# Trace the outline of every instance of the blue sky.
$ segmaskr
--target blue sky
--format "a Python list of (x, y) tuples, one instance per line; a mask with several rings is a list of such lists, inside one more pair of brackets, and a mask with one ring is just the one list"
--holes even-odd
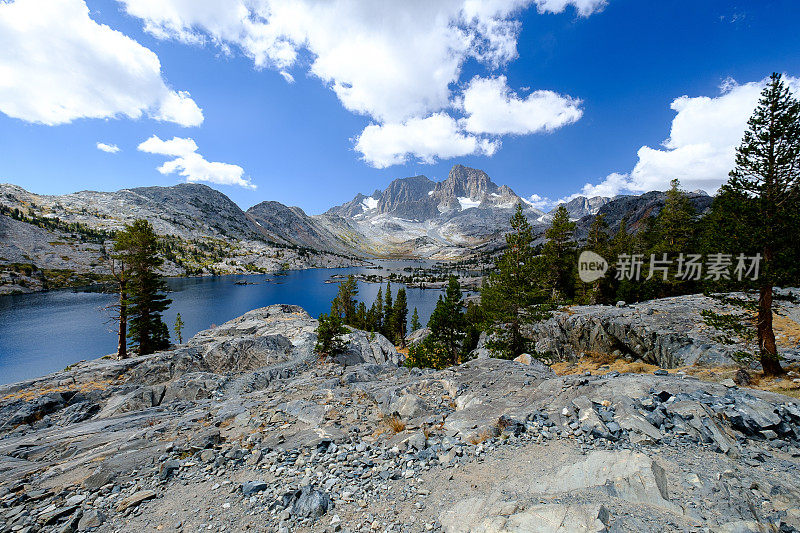
[[(725, 178), (737, 142), (765, 77), (773, 71), (785, 73), (796, 91), (800, 74), (800, 3), (791, 0), (727, 1), (518, 0), (515, 10), (469, 14), (455, 0), (439, 14), (454, 20), (430, 31), (417, 22), (431, 15), (413, 2), (399, 9), (393, 2), (373, 2), (366, 17), (364, 2), (337, 0), (339, 12), (327, 19), (312, 8), (280, 15), (284, 41), (264, 41), (263, 33), (274, 31), (280, 11), (256, 28), (229, 16), (236, 6), (260, 3), (231, 0), (223, 13), (223, 2), (164, 0), (88, 0), (88, 19), (82, 0), (18, 0), (0, 4), (0, 72), (7, 72), (10, 88), (0, 84), (0, 179), (45, 194), (181, 183), (181, 171), (222, 191), (245, 209), (263, 200), (277, 200), (315, 214), (404, 176), (423, 174), (441, 181), (455, 162), (483, 169), (496, 181), (547, 207), (555, 200), (581, 192), (602, 195), (664, 188), (672, 177), (679, 177), (687, 188), (713, 191)], [(98, 150), (97, 142), (118, 147), (116, 154)], [(407, 45), (381, 52), (397, 43), (397, 36), (408, 39)], [(503, 31), (483, 32), (486, 23), (496, 24)], [(457, 52), (436, 45), (457, 42)], [(170, 169), (157, 170), (163, 163), (177, 160)], [(332, 43), (343, 50), (329, 53)], [(475, 42), (463, 45), (464, 34)]]

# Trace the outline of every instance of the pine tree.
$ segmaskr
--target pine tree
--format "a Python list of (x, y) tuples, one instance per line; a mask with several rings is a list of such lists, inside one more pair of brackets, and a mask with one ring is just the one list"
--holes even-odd
[[(620, 222), (619, 228), (610, 242), (608, 260), (610, 265), (614, 265), (622, 254), (629, 255), (637, 253), (636, 246), (636, 239), (628, 231), (628, 218), (624, 216)], [(637, 282), (625, 279), (619, 280), (609, 274), (610, 292), (616, 300), (632, 301), (637, 300), (636, 296), (637, 292)]]
[(570, 221), (568, 212), (563, 204), (557, 208), (552, 220), (551, 226), (545, 232), (546, 242), (543, 248), (543, 255), (547, 270), (547, 281), (554, 301), (568, 299), (571, 295), (574, 284), (576, 264), (575, 245), (573, 241), (573, 235), (576, 227), (575, 223)]
[(447, 367), (451, 364), (448, 353), (445, 349), (443, 344), (429, 335), (423, 341), (410, 345), (408, 354), (405, 361), (405, 366), (412, 368), (412, 367), (442, 369)]
[(449, 364), (454, 365), (459, 364), (463, 338), (465, 334), (464, 329), (464, 322), (463, 305), (459, 281), (455, 276), (450, 276), (444, 297), (440, 296), (428, 325), (431, 330), (430, 338), (441, 346), (446, 355)]
[(414, 331), (418, 330), (422, 328), (422, 326), (419, 320), (419, 317), (417, 307), (415, 307), (412, 315), (411, 322), (411, 330)]
[(356, 297), (358, 293), (358, 288), (354, 275), (350, 274), (348, 278), (339, 284), (337, 295), (332, 302), (331, 309), (331, 315), (336, 314), (342, 318), (344, 324), (354, 326), (356, 326), (356, 309), (357, 311)]
[(751, 230), (759, 244), (764, 263), (759, 285), (757, 336), (762, 367), (766, 375), (779, 375), (784, 373), (779, 361), (772, 320), (773, 285), (783, 281), (788, 268), (780, 262), (781, 246), (789, 234), (796, 238), (797, 213), (800, 208), (800, 104), (791, 94), (780, 74), (774, 73), (762, 93), (757, 107), (748, 122), (748, 128), (736, 153), (736, 166), (729, 176), (729, 182), (722, 188), (755, 198), (755, 206), (758, 214), (755, 227)]
[(528, 343), (522, 333), (522, 326), (539, 316), (537, 305), (544, 299), (542, 293), (538, 286), (539, 273), (537, 267), (536, 255), (532, 246), (533, 235), (531, 226), (519, 203), (515, 213), (510, 220), (512, 230), (506, 237), (507, 248), (486, 280), (481, 290), (481, 303), (484, 315), (488, 321), (487, 328), (493, 337), (490, 348), (502, 357), (512, 358), (527, 351)]
[(609, 241), (608, 228), (608, 224), (603, 213), (598, 213), (593, 219), (588, 232), (587, 239), (587, 249), (592, 250), (601, 255), (607, 251)]
[(317, 335), (318, 339), (314, 349), (319, 355), (331, 357), (343, 352), (345, 348), (345, 343), (341, 336), (348, 332), (342, 321), (341, 316), (334, 314), (329, 315), (324, 313), (318, 318), (319, 324), (317, 330)]
[(393, 315), (394, 309), (391, 288), (391, 282), (387, 281), (386, 291), (385, 295), (383, 325), (382, 332), (388, 339), (393, 339), (395, 332), (395, 320)]
[(374, 331), (379, 332), (383, 331), (383, 321), (384, 317), (383, 302), (383, 292), (382, 286), (380, 286), (375, 300), (373, 304), (374, 313), (375, 317), (374, 322)]
[(465, 334), (462, 346), (461, 362), (467, 361), (471, 353), (478, 345), (485, 321), (485, 317), (481, 306), (473, 301), (469, 301), (466, 306), (466, 309), (464, 314)]
[[(608, 232), (608, 226), (603, 213), (598, 213), (593, 219), (588, 232), (586, 245), (584, 250), (591, 251), (599, 255), (608, 261), (613, 262), (613, 258), (610, 257), (611, 251)], [(609, 276), (607, 275), (589, 284), (588, 289), (582, 282), (578, 281), (579, 285), (583, 290), (584, 303), (595, 304), (606, 302), (610, 294), (610, 283)]]
[(656, 238), (655, 251), (677, 254), (686, 251), (694, 232), (694, 221), (696, 213), (694, 207), (685, 192), (680, 189), (680, 181), (674, 178), (671, 182), (671, 187), (667, 192), (664, 206), (655, 220)]
[(118, 326), (117, 334), (118, 340), (117, 360), (127, 359), (127, 287), (128, 279), (124, 262), (119, 254), (113, 254), (110, 262), (112, 275), (117, 285), (118, 303), (109, 307), (116, 309), (117, 313), (113, 319), (117, 320)]
[(407, 332), (407, 319), (408, 315), (407, 298), (405, 288), (401, 287), (398, 291), (394, 304), (392, 317), (395, 325), (395, 335), (402, 348), (406, 348), (406, 343), (405, 339)]
[(379, 321), (375, 303), (373, 303), (366, 314), (366, 325), (364, 329), (368, 331), (375, 332), (379, 331)]
[[(640, 233), (641, 247), (645, 250), (644, 257), (647, 272), (645, 281), (640, 286), (640, 297), (657, 298), (685, 292), (697, 284), (693, 281), (682, 280), (678, 275), (677, 257), (682, 253), (690, 253), (696, 230), (696, 212), (686, 193), (680, 189), (679, 179), (672, 179), (670, 188), (667, 192), (664, 206), (655, 218), (649, 219), (646, 229)], [(668, 266), (664, 261), (670, 261)]]
[(179, 345), (183, 343), (182, 334), (184, 323), (180, 314), (181, 313), (177, 313), (174, 325), (174, 331)]
[(128, 267), (128, 280), (126, 284), (128, 296), (125, 302), (130, 319), (128, 338), (137, 346), (140, 355), (145, 355), (169, 347), (169, 331), (160, 314), (168, 308), (171, 301), (164, 294), (167, 289), (166, 284), (157, 271), (163, 263), (163, 259), (158, 255), (158, 239), (151, 225), (145, 220), (138, 220), (117, 233), (115, 248), (117, 255)]
[(360, 302), (357, 309), (356, 318), (356, 328), (369, 331), (370, 326), (368, 319), (368, 313), (364, 302)]

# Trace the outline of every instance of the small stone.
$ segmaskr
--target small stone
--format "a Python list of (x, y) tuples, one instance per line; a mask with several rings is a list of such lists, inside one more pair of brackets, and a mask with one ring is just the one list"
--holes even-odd
[(74, 495), (66, 499), (66, 505), (70, 506), (74, 505), (78, 505), (83, 502), (86, 498), (86, 495), (81, 494), (77, 495)]
[(141, 502), (154, 498), (156, 495), (155, 491), (151, 490), (143, 490), (137, 492), (130, 496), (121, 500), (117, 506), (117, 511), (122, 512), (131, 507), (138, 506)]
[(105, 522), (106, 518), (103, 513), (94, 509), (89, 509), (83, 513), (83, 515), (78, 523), (78, 531), (84, 531), (90, 528), (99, 527)]
[(530, 366), (532, 361), (532, 357), (530, 354), (524, 353), (515, 358), (514, 361), (522, 364)]
[(260, 449), (254, 449), (251, 453), (249, 457), (247, 458), (246, 463), (251, 466), (257, 465), (261, 461), (262, 457), (262, 453)]
[(748, 371), (744, 368), (740, 368), (736, 373), (732, 380), (738, 385), (741, 386), (746, 386), (751, 385), (752, 379)]
[(419, 451), (425, 450), (426, 444), (426, 438), (423, 432), (420, 431), (414, 434), (410, 437), (407, 440), (408, 445)]
[(175, 471), (179, 470), (181, 465), (180, 461), (172, 459), (174, 460), (168, 460), (161, 464), (159, 471), (159, 479), (166, 480), (170, 478)]
[(213, 461), (214, 461), (216, 455), (214, 451), (210, 449), (204, 449), (200, 454), (200, 459), (205, 463), (209, 463)]
[(241, 489), (244, 496), (249, 496), (255, 494), (264, 490), (268, 488), (268, 483), (261, 481), (249, 481), (242, 484)]

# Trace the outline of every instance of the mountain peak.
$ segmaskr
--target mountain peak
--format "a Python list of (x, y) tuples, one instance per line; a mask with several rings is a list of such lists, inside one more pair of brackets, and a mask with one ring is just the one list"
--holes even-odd
[(462, 197), (478, 199), (487, 194), (493, 193), (497, 191), (498, 187), (489, 177), (486, 173), (481, 170), (468, 167), (459, 164), (455, 164), (451, 169), (446, 180), (437, 184), (436, 190), (452, 197)]

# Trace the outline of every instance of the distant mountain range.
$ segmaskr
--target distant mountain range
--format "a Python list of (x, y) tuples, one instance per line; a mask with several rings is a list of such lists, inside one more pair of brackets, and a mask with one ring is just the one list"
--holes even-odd
[(334, 267), (349, 266), (361, 261), (354, 257), (353, 248), (328, 233), (298, 208), (288, 208), (275, 202), (266, 202), (252, 208), (253, 214), (244, 212), (224, 194), (204, 185), (182, 184), (170, 187), (147, 187), (108, 192), (84, 191), (61, 196), (36, 195), (17, 186), (0, 184), (0, 294), (12, 292), (29, 292), (49, 288), (84, 285), (101, 280), (109, 273), (108, 254), (111, 250), (110, 235), (128, 223), (141, 218), (149, 220), (158, 234), (165, 236), (165, 263), (161, 272), (166, 275), (254, 273), (314, 267)]
[[(369, 197), (359, 193), (349, 202), (329, 209), (325, 214), (315, 218), (329, 229), (329, 233), (339, 236), (348, 235), (348, 239), (363, 253), (381, 255), (409, 255), (441, 259), (458, 257), (475, 250), (490, 250), (503, 245), (505, 235), (510, 229), (509, 220), (517, 204), (521, 204), (535, 231), (540, 243), (556, 209), (546, 213), (505, 185), (499, 186), (483, 171), (455, 164), (444, 181), (435, 182), (422, 175), (394, 180), (384, 191), (376, 190)], [(601, 211), (612, 229), (617, 229), (622, 218), (627, 216), (631, 227), (636, 228), (640, 220), (658, 213), (664, 204), (665, 192), (652, 192), (640, 196), (590, 197), (577, 196), (564, 204), (571, 219), (579, 223), (576, 232), (580, 239), (585, 236), (592, 218)], [(688, 193), (699, 213), (710, 207), (711, 198), (704, 193)]]
[[(68, 223), (88, 231), (109, 232), (123, 228), (124, 224), (143, 217), (151, 222), (158, 234), (172, 237), (183, 256), (177, 257), (173, 270), (197, 268), (198, 272), (274, 270), (279, 262), (295, 267), (343, 264), (343, 257), (418, 257), (440, 259), (463, 257), (477, 250), (492, 250), (502, 246), (515, 205), (521, 204), (540, 242), (553, 214), (538, 209), (507, 186), (494, 183), (484, 171), (455, 164), (444, 181), (436, 182), (422, 175), (398, 179), (367, 196), (359, 194), (347, 203), (331, 208), (323, 215), (309, 216), (300, 207), (289, 207), (274, 201), (261, 202), (244, 212), (223, 193), (200, 184), (181, 184), (169, 187), (143, 187), (110, 192), (83, 191), (60, 196), (36, 195), (14, 185), (0, 185), (0, 205), (7, 213), (0, 217), (0, 264), (27, 261), (41, 268), (63, 268), (74, 261), (74, 245), (68, 250), (63, 247), (69, 237)], [(573, 198), (564, 205), (577, 225), (576, 237), (584, 238), (594, 216), (602, 212), (613, 231), (624, 217), (635, 231), (642, 220), (659, 212), (664, 203), (664, 192), (652, 192), (636, 196)], [(707, 209), (713, 199), (700, 192), (688, 194), (699, 213)], [(95, 270), (102, 269), (101, 261), (83, 257)], [(61, 223), (56, 228), (41, 222), (56, 219)], [(13, 220), (9, 214), (15, 209), (24, 216)]]

